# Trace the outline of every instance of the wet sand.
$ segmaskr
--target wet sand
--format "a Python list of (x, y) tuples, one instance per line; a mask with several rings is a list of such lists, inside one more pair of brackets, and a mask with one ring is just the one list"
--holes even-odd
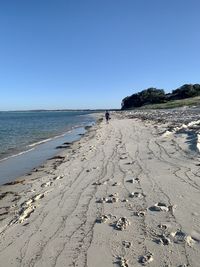
[(189, 127), (177, 130), (182, 124), (162, 118), (158, 120), (154, 118), (128, 112), (113, 113), (109, 124), (102, 122), (94, 126), (83, 138), (30, 174), (17, 180), (14, 184), (2, 186), (0, 194), (0, 230), (1, 234), (0, 249), (0, 260), (1, 266), (78, 266), (82, 267), (139, 266), (199, 266), (200, 258), (200, 173), (200, 158), (197, 150), (191, 149), (191, 144), (194, 145), (198, 138), (188, 139), (188, 131), (194, 134)]

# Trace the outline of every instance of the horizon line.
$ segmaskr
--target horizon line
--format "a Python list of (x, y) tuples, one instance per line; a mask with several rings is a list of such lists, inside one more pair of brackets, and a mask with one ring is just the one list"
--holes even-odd
[(103, 111), (108, 110), (112, 111), (113, 109), (113, 111), (118, 110), (122, 110), (119, 108), (101, 108), (99, 109), (26, 109), (22, 110), (24, 109), (14, 110), (0, 110), (0, 112), (26, 112), (33, 111), (37, 112), (46, 111)]

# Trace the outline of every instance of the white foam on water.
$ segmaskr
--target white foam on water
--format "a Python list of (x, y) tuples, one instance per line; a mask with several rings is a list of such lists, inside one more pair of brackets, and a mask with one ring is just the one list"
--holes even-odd
[(27, 146), (29, 147), (33, 147), (43, 143), (45, 143), (52, 140), (54, 138), (50, 138), (43, 140), (29, 145)]
[(35, 149), (36, 148), (34, 148), (24, 151), (18, 153), (7, 157), (0, 160), (0, 162), (4, 161), (11, 158), (16, 157), (23, 154), (27, 153)]

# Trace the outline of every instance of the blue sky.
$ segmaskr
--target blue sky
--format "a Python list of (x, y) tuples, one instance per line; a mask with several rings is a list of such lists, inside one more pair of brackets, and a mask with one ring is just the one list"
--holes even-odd
[(0, 6), (0, 110), (30, 109), (43, 108), (49, 109), (64, 108), (120, 108), (122, 98), (149, 87), (165, 88), (167, 92), (180, 86), (185, 83), (200, 83), (199, 77), (200, 73), (200, 55), (199, 48), (200, 38), (199, 23), (200, 1), (196, 0), (49, 0), (1, 0)]

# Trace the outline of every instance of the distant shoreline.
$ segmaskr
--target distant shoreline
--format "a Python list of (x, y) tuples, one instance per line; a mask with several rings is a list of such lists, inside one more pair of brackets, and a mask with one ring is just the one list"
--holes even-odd
[(0, 112), (67, 112), (65, 111), (70, 112), (93, 112), (91, 113), (96, 112), (104, 112), (105, 110), (112, 111), (119, 111), (122, 109), (51, 109), (53, 110), (49, 109), (38, 109), (34, 110), (34, 109), (32, 110), (0, 110)]

